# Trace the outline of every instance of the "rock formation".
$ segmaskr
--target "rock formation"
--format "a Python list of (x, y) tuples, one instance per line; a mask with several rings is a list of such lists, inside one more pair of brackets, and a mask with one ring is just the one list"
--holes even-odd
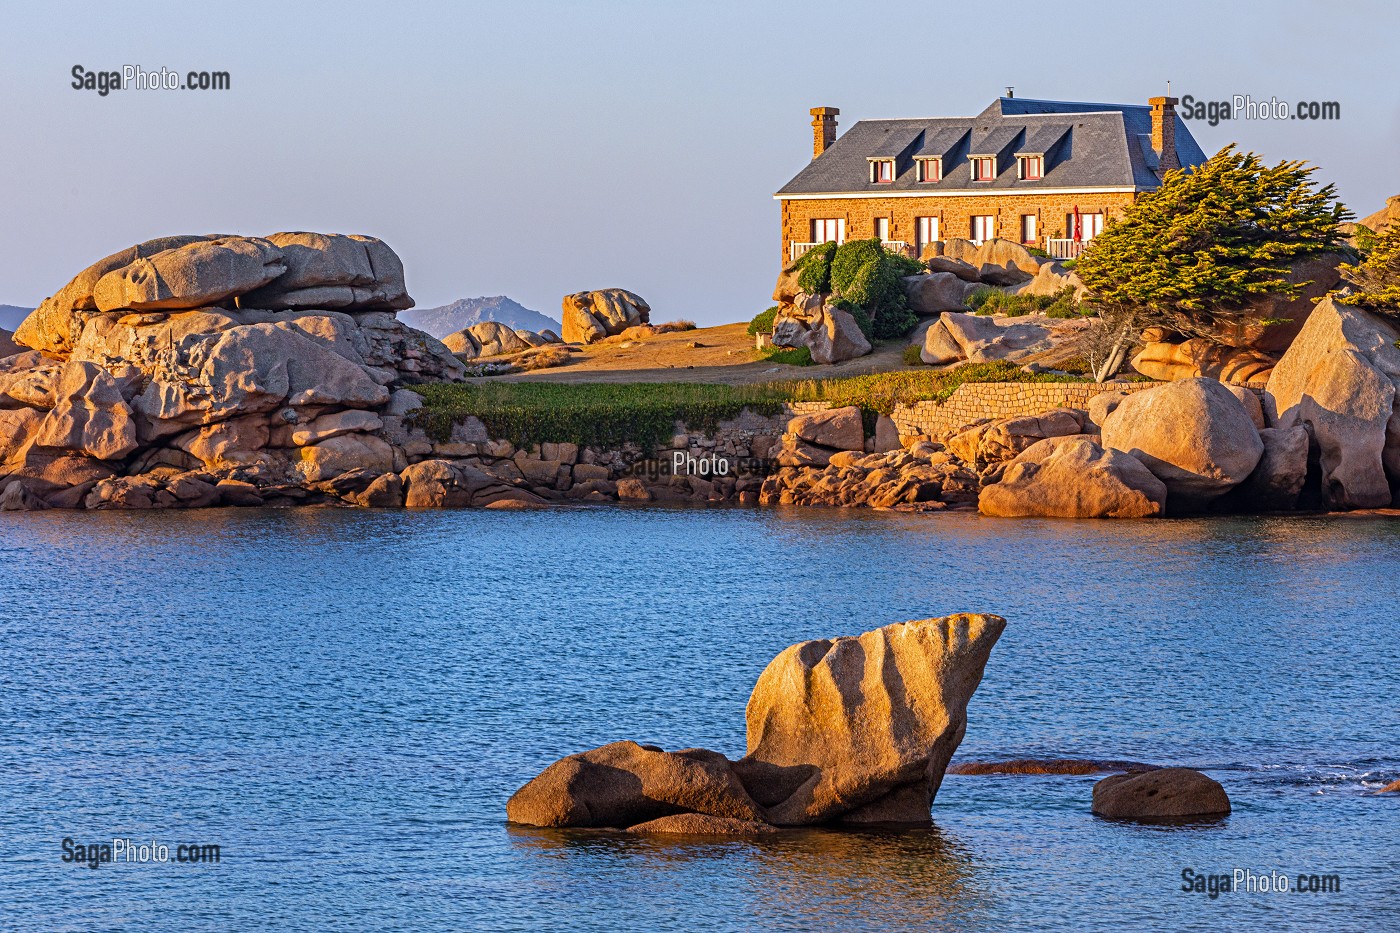
[(1231, 808), (1227, 794), (1219, 783), (1197, 771), (1184, 768), (1160, 768), (1139, 773), (1119, 774), (1104, 778), (1094, 785), (1092, 796), (1092, 810), (1096, 814), (1109, 819), (1152, 822), (1208, 818), (1229, 815)]
[(1085, 435), (1050, 438), (1036, 443), (1013, 460), (999, 482), (982, 488), (979, 498), (979, 510), (986, 515), (1009, 517), (1138, 518), (1161, 516), (1166, 509), (1167, 487), (1145, 466), (1130, 454), (1104, 449)]
[(989, 316), (949, 312), (941, 315), (925, 334), (919, 355), (925, 364), (943, 366), (961, 362), (986, 362), (1000, 360), (1019, 362), (1059, 347), (1070, 347), (1082, 334), (1088, 322), (1081, 320), (1057, 320), (1038, 315), (1019, 317)]
[(469, 360), (522, 353), (548, 344), (561, 342), (559, 337), (551, 331), (536, 332), (512, 329), (506, 325), (493, 321), (483, 321), (442, 338), (443, 344), (460, 359)]
[(824, 365), (842, 362), (868, 354), (872, 348), (853, 316), (848, 312), (833, 305), (821, 297), (798, 293), (793, 304), (785, 306), (775, 319), (772, 342), (775, 347), (808, 348), (814, 361)]
[(1264, 398), (1265, 413), (1271, 425), (1283, 428), (1306, 424), (1320, 453), (1323, 497), (1329, 507), (1341, 510), (1390, 506), (1393, 500), (1392, 485), (1400, 486), (1400, 410), (1397, 406), (1397, 389), (1400, 385), (1400, 326), (1378, 315), (1325, 298), (1315, 307), (1299, 335), (1280, 360), (1267, 385)]
[[(319, 484), (355, 468), (386, 472), (408, 464), (382, 435), (399, 385), (460, 378), (464, 368), (439, 342), (396, 321), (393, 310), (410, 305), (399, 260), (385, 244), (371, 237), (288, 233), (266, 237), (169, 237), (143, 243), (93, 264), (25, 319), (15, 337), (33, 350), (0, 360), (0, 478), (18, 481), (33, 495), (65, 507), (190, 507), (213, 503), (203, 486), (219, 489), (223, 480), (281, 489)], [(263, 498), (235, 490), (229, 500)]]
[(780, 652), (760, 676), (747, 707), (748, 754), (736, 763), (702, 748), (668, 753), (656, 747), (621, 741), (556, 761), (510, 797), (506, 812), (513, 822), (542, 826), (612, 826), (642, 832), (728, 834), (760, 831), (761, 825), (794, 826), (828, 823), (921, 825), (930, 822), (929, 809), (948, 763), (967, 727), (967, 706), (1005, 621), (998, 616), (965, 614), (885, 626), (857, 637), (804, 642)]
[(1217, 380), (1195, 377), (1135, 393), (1120, 401), (1102, 425), (1102, 446), (1129, 453), (1141, 460), (1166, 486), (1173, 511), (1200, 508), (1246, 480), (1258, 465), (1264, 448), (1252, 419), (1240, 400)]
[(1136, 371), (1155, 380), (1172, 381), (1203, 376), (1231, 383), (1261, 382), (1267, 380), (1276, 362), (1275, 358), (1255, 350), (1225, 346), (1199, 337), (1179, 342), (1148, 342), (1133, 358), (1131, 364)]
[(565, 296), (562, 303), (563, 342), (574, 344), (590, 344), (609, 336), (620, 334), (629, 327), (650, 323), (650, 307), (640, 296), (620, 288), (594, 290)]

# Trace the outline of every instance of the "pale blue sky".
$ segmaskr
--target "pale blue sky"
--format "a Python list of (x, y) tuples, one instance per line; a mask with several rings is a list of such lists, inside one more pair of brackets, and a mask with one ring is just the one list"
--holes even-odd
[[(505, 294), (556, 317), (563, 293), (619, 285), (645, 295), (659, 321), (686, 316), (705, 324), (745, 319), (766, 307), (779, 258), (778, 206), (770, 197), (810, 157), (809, 107), (837, 105), (843, 129), (859, 118), (975, 114), (1010, 83), (1024, 97), (1138, 102), (1165, 90), (1209, 99), (1234, 95), (1341, 102), (1340, 123), (1191, 125), (1207, 153), (1232, 140), (1267, 156), (1313, 160), (1360, 215), (1400, 190), (1400, 6), (1386, 2), (1180, 3), (1129, 8), (1125, 3), (715, 2), (279, 3), (242, 0), (237, 3), (10, 4), (0, 36), (0, 169), (0, 303), (35, 304), (91, 261), (141, 239), (178, 232), (270, 233), (287, 228), (370, 233), (386, 239), (405, 260), (410, 290), (423, 308), (467, 296)], [(133, 66), (231, 71), (229, 92), (121, 92), (104, 98), (69, 87), (75, 63), (93, 70)]]

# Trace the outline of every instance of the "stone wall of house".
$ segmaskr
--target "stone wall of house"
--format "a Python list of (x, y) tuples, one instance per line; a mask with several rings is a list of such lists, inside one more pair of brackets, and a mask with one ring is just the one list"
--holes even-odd
[(1078, 208), (1081, 214), (1103, 213), (1106, 220), (1120, 215), (1134, 200), (1133, 192), (1113, 192), (1061, 195), (1042, 195), (1029, 192), (1022, 194), (955, 196), (843, 198), (781, 201), (782, 262), (789, 261), (790, 243), (811, 241), (811, 220), (828, 218), (845, 219), (847, 240), (874, 237), (876, 217), (890, 219), (889, 239), (915, 244), (918, 217), (938, 216), (940, 235), (944, 238), (970, 238), (972, 215), (994, 215), (996, 236), (1019, 242), (1021, 215), (1036, 214), (1038, 238), (1066, 236), (1066, 216)]

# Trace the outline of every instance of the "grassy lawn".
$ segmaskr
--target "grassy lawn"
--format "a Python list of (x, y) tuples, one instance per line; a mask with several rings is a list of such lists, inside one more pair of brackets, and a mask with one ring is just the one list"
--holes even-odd
[(689, 383), (603, 383), (479, 382), (412, 386), (426, 401), (415, 415), (415, 422), (436, 439), (447, 439), (453, 424), (476, 415), (494, 437), (507, 439), (519, 446), (549, 441), (563, 441), (604, 448), (631, 442), (650, 450), (668, 441), (678, 420), (694, 431), (711, 431), (746, 408), (765, 415), (778, 414), (784, 402), (821, 401), (839, 407), (855, 404), (871, 415), (891, 413), (896, 404), (930, 400), (942, 403), (963, 383), (1027, 382), (1042, 383), (1087, 381), (1080, 377), (1051, 374), (1027, 374), (1011, 362), (967, 364), (952, 370), (891, 372), (841, 378), (821, 378), (740, 385)]

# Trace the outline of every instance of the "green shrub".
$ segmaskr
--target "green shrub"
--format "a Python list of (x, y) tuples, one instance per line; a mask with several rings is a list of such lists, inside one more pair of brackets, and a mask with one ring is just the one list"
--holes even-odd
[(1372, 238), (1371, 249), (1362, 261), (1342, 266), (1342, 273), (1357, 287), (1353, 293), (1339, 300), (1346, 304), (1362, 307), (1374, 312), (1400, 318), (1400, 222), (1393, 222)]
[(987, 287), (977, 289), (969, 296), (968, 305), (979, 315), (1000, 315), (1015, 317), (1036, 313), (1043, 313), (1052, 318), (1075, 318), (1087, 313), (1074, 298), (1074, 289), (1068, 286), (1053, 295), (1009, 294), (999, 289)]
[(917, 316), (908, 310), (906, 297), (901, 279), (905, 276), (917, 274), (924, 269), (922, 262), (885, 250), (878, 239), (848, 241), (836, 250), (830, 266), (830, 285), (833, 293), (866, 313), (870, 321), (870, 328), (862, 327), (868, 338), (879, 340), (896, 339), (905, 335), (917, 324)]
[(796, 348), (778, 347), (765, 348), (760, 354), (760, 358), (767, 361), (797, 366), (809, 366), (814, 364), (809, 348), (804, 346)]
[(755, 316), (748, 325), (747, 332), (751, 337), (761, 333), (772, 334), (776, 317), (781, 307), (776, 305)]
[(915, 344), (911, 344), (905, 348), (902, 354), (902, 360), (905, 365), (910, 366), (924, 365), (921, 355), (922, 346)]
[(830, 277), (832, 258), (838, 248), (835, 242), (827, 242), (812, 248), (798, 260), (799, 277), (798, 282), (799, 288), (804, 292), (814, 295), (831, 292)]
[(656, 332), (662, 334), (666, 333), (683, 332), (689, 331), (697, 329), (697, 324), (693, 321), (685, 319), (680, 319), (655, 325)]

